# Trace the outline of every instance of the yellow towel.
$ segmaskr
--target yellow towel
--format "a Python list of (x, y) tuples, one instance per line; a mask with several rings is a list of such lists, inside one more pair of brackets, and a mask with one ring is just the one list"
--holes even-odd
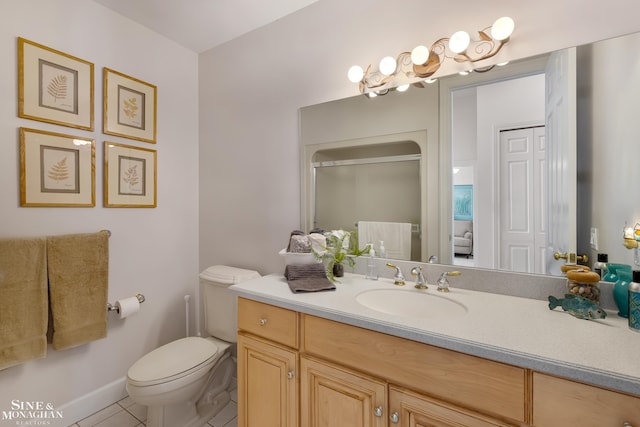
[(32, 359), (45, 357), (47, 347), (46, 336), (48, 315), (46, 265), (46, 238), (31, 238), (19, 239), (0, 239), (0, 370)]
[(106, 336), (107, 328), (108, 257), (108, 234), (102, 231), (97, 233), (51, 236), (47, 237), (47, 248), (50, 304), (53, 322), (53, 335), (52, 342), (54, 350), (59, 350), (74, 347)]

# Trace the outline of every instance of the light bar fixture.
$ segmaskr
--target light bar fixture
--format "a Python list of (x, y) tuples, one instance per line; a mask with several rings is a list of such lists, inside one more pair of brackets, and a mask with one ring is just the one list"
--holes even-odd
[(410, 52), (402, 52), (395, 58), (388, 56), (383, 58), (380, 62), (377, 70), (372, 70), (371, 64), (365, 69), (357, 65), (352, 66), (348, 72), (348, 77), (351, 82), (358, 83), (360, 92), (369, 96), (381, 95), (386, 94), (390, 90), (406, 90), (409, 84), (420, 87), (424, 87), (424, 83), (431, 83), (434, 79), (429, 79), (440, 67), (445, 60), (451, 59), (459, 63), (469, 63), (469, 67), (465, 71), (487, 72), (494, 66), (473, 67), (475, 63), (495, 56), (508, 41), (514, 30), (515, 26), (513, 19), (506, 17), (501, 17), (495, 21), (493, 25), (477, 32), (477, 39), (472, 39), (466, 31), (458, 31), (448, 38), (442, 38), (433, 43), (430, 48), (421, 45), (416, 47)]

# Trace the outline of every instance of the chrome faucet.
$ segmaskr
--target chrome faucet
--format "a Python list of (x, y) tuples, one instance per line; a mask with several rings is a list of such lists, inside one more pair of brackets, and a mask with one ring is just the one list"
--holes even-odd
[(461, 271), (450, 271), (446, 272), (443, 272), (440, 277), (437, 281), (437, 291), (444, 292), (449, 292), (449, 287), (450, 285), (447, 278), (449, 276), (457, 276), (461, 275)]
[(422, 270), (422, 266), (416, 266), (411, 269), (411, 274), (412, 276), (416, 276), (416, 279), (415, 288), (420, 289), (428, 289), (426, 280), (423, 274)]
[(387, 262), (386, 266), (391, 268), (395, 268), (396, 270), (394, 278), (394, 284), (400, 286), (406, 285), (405, 284), (405, 278), (402, 273), (401, 269), (397, 266), (393, 264)]

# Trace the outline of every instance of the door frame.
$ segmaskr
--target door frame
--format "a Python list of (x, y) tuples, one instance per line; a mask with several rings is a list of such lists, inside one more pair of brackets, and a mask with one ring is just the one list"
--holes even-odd
[(440, 156), (439, 163), (440, 167), (439, 172), (440, 192), (439, 205), (441, 222), (439, 244), (441, 257), (438, 263), (445, 264), (453, 264), (453, 198), (452, 191), (453, 187), (452, 180), (452, 147), (451, 128), (452, 124), (451, 103), (451, 95), (455, 90), (544, 73), (549, 55), (545, 54), (512, 63), (505, 67), (494, 67), (491, 71), (484, 73), (472, 73), (466, 76), (447, 76), (439, 79), (439, 152)]

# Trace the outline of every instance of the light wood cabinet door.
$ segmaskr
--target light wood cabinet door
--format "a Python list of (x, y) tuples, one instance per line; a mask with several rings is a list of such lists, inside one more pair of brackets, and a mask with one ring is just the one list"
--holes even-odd
[(301, 376), (300, 380), (301, 410), (301, 427), (387, 427), (387, 389), (386, 382), (375, 378), (359, 374), (341, 367), (304, 356), (300, 359)]
[(480, 427), (513, 426), (477, 413), (448, 405), (440, 401), (394, 386), (390, 386), (389, 397), (390, 427), (452, 427), (469, 426)]
[(640, 426), (640, 398), (595, 387), (539, 373), (534, 373), (533, 384), (533, 424), (537, 427), (574, 426), (589, 427), (623, 427), (625, 422), (632, 426)]
[(297, 352), (287, 348), (240, 333), (238, 337), (238, 426), (243, 427), (298, 427), (298, 404)]

